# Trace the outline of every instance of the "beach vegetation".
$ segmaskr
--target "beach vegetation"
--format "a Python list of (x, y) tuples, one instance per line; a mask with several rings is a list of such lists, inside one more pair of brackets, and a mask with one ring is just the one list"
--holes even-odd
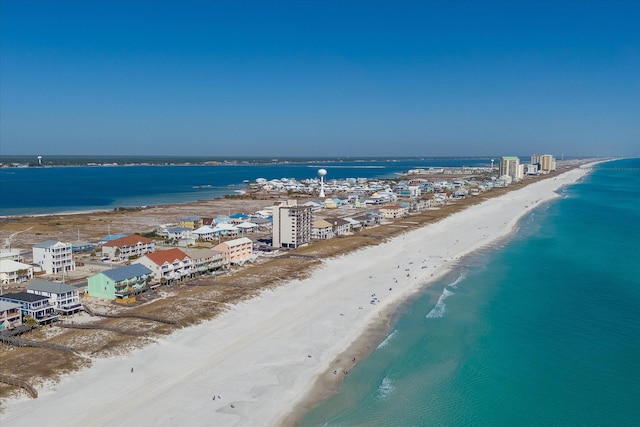
[(37, 320), (31, 316), (27, 314), (26, 314), (23, 319), (23, 323), (28, 327), (32, 329), (36, 328), (39, 325)]

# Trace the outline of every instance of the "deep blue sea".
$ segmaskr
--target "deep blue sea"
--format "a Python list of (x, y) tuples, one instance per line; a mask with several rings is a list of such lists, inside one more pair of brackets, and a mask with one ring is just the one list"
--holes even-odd
[(491, 158), (433, 158), (429, 159), (406, 159), (351, 161), (337, 161), (261, 164), (241, 164), (206, 166), (202, 165), (140, 166), (100, 166), (7, 168), (0, 170), (0, 216), (43, 214), (112, 209), (118, 207), (130, 207), (179, 203), (219, 197), (242, 189), (244, 180), (291, 178), (300, 180), (317, 177), (317, 169), (322, 167), (329, 171), (326, 179), (357, 178), (389, 178), (413, 168), (452, 166), (490, 167)]
[(387, 339), (369, 356), (352, 369), (338, 393), (305, 416), (302, 426), (640, 426), (640, 159), (626, 159), (600, 165), (582, 181), (562, 190), (563, 197), (534, 211), (521, 221), (518, 232), (497, 247), (468, 257), (444, 280), (428, 288), (414, 300), (401, 307)]

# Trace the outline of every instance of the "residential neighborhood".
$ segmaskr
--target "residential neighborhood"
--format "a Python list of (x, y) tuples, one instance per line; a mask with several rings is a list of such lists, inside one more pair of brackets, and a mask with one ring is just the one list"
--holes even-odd
[[(259, 263), (318, 242), (350, 235), (427, 210), (435, 210), (466, 197), (477, 197), (484, 192), (520, 181), (533, 174), (538, 175), (553, 172), (556, 167), (556, 160), (551, 155), (532, 155), (530, 163), (524, 164), (515, 156), (502, 156), (493, 168), (450, 168), (446, 170), (411, 170), (396, 179), (312, 179), (298, 181), (292, 178), (273, 180), (257, 179), (249, 185), (253, 193), (276, 199), (253, 212), (230, 212), (226, 215), (196, 214), (177, 217), (173, 223), (161, 224), (135, 234), (110, 233), (95, 242), (80, 240), (65, 242), (46, 237), (29, 248), (5, 248), (0, 253), (0, 275), (2, 288), (0, 292), (0, 329), (8, 332), (31, 318), (41, 325), (71, 317), (82, 311), (85, 302), (100, 300), (127, 306), (149, 298), (159, 288), (191, 281), (198, 277), (214, 276), (242, 268), (248, 263)], [(117, 229), (119, 224), (113, 223), (110, 228)], [(316, 197), (321, 191), (326, 197)]]

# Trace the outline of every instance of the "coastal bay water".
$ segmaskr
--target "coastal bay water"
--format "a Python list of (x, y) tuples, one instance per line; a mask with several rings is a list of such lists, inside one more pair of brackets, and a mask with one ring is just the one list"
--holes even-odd
[(351, 370), (337, 394), (321, 403), (301, 421), (301, 426), (478, 426), (569, 426), (640, 425), (640, 329), (638, 318), (640, 308), (640, 159), (628, 159), (600, 164), (583, 181), (562, 190), (562, 198), (535, 210), (520, 221), (518, 230), (508, 241), (464, 259), (449, 275), (403, 307), (387, 338), (371, 355)]
[(0, 216), (46, 214), (112, 209), (118, 207), (131, 207), (189, 202), (220, 197), (244, 189), (244, 180), (291, 178), (299, 180), (317, 178), (317, 169), (322, 167), (329, 171), (326, 179), (361, 178), (391, 178), (410, 169), (432, 167), (490, 167), (490, 158), (435, 158), (423, 159), (362, 160), (310, 162), (226, 164), (211, 166), (206, 165), (126, 166), (91, 166), (10, 168), (0, 169)]

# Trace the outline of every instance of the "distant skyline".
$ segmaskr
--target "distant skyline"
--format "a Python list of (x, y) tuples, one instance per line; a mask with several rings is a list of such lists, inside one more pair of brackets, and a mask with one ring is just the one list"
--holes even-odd
[(614, 1), (247, 1), (163, 0), (58, 1), (1, 0), (0, 5), (0, 155), (167, 155), (236, 157), (345, 156), (473, 156), (542, 153), (570, 156), (640, 156), (640, 0)]

